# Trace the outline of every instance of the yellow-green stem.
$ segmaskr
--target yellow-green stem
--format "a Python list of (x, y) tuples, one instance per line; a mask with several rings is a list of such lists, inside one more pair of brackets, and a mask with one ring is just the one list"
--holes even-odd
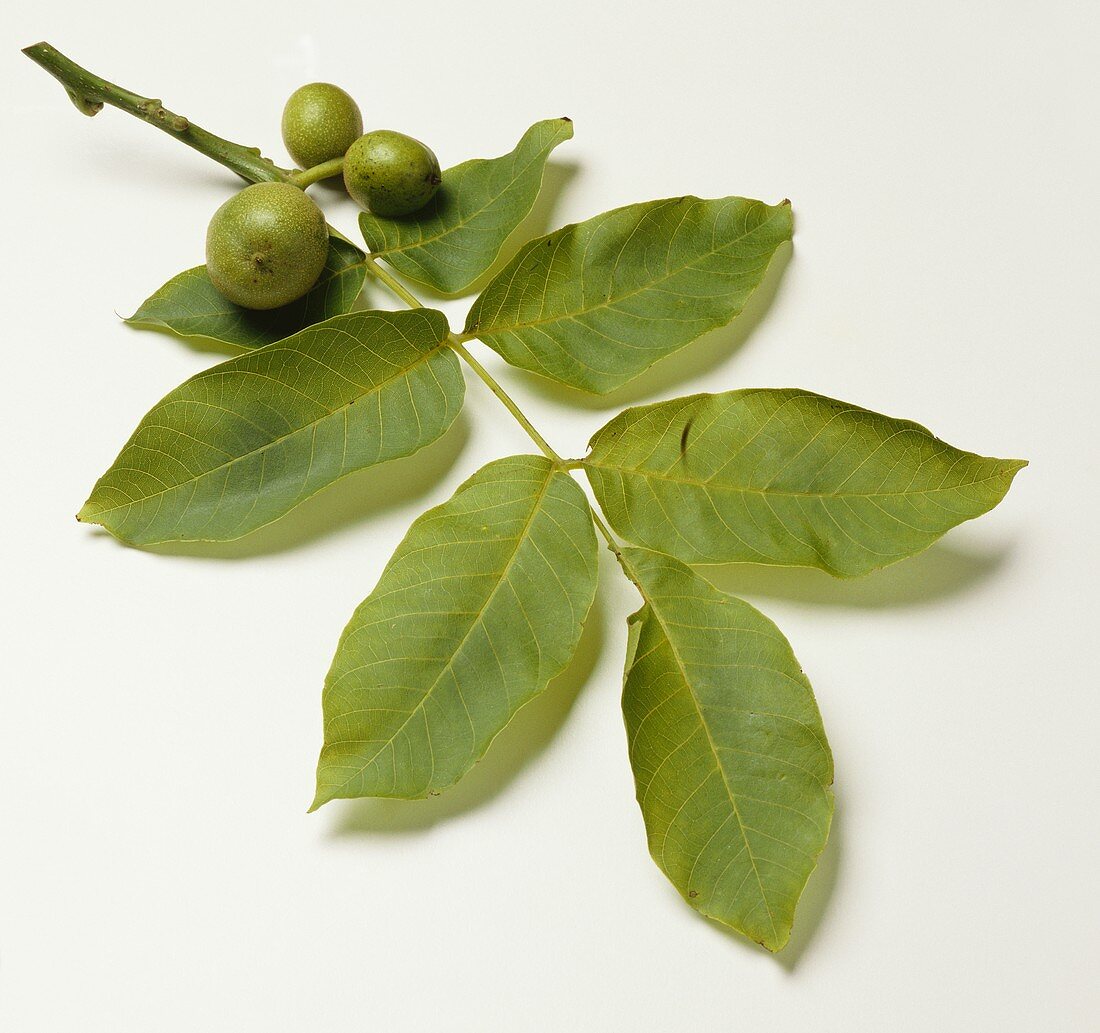
[(373, 256), (368, 256), (366, 260), (366, 268), (367, 272), (381, 282), (395, 294), (411, 308), (422, 308), (420, 301), (398, 280), (376, 261)]
[(473, 357), (455, 335), (450, 335), (448, 342), (450, 346), (467, 364), (512, 415), (545, 455), (555, 463), (564, 466), (565, 462), (550, 445), (503, 388), (481, 364), (477, 359)]
[(344, 158), (341, 156), (304, 170), (292, 173), (289, 181), (303, 189), (316, 182), (341, 174), (344, 166)]
[[(551, 446), (499, 383), (465, 347), (465, 342), (473, 338), (469, 335), (449, 333), (447, 343), (453, 349), (505, 407), (547, 458), (565, 470), (572, 470), (581, 465), (579, 461), (565, 461)], [(423, 307), (417, 298), (371, 256), (365, 261), (368, 272), (385, 285), (411, 308)], [(590, 505), (590, 510), (594, 524), (616, 558), (628, 579), (637, 585), (634, 575), (610, 529), (598, 513)]]

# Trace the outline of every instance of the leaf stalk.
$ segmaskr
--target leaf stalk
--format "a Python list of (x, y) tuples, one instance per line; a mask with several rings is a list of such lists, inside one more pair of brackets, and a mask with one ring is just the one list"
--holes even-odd
[(564, 467), (566, 462), (550, 445), (498, 382), (464, 346), (455, 336), (451, 335), (448, 340), (448, 344), (466, 363), (513, 416), (547, 458), (557, 465)]
[(365, 267), (368, 273), (384, 285), (395, 294), (409, 307), (415, 309), (424, 307), (420, 301), (395, 277), (386, 270), (383, 266), (379, 265), (374, 256), (368, 256), (365, 261)]

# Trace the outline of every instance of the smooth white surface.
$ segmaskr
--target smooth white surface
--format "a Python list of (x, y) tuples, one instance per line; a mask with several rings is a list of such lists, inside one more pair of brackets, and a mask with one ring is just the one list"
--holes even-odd
[[(0, 62), (4, 151), (3, 644), (0, 661), (0, 1029), (13, 1033), (369, 1030), (526, 1031), (1083, 1031), (1096, 1029), (1098, 947), (1097, 420), (1097, 7), (1077, 2), (662, 4), (619, 1), (421, 3), (415, 4), (27, 4), (5, 11)], [(926, 424), (955, 445), (1031, 461), (1002, 506), (917, 558), (856, 584), (805, 571), (737, 571), (723, 577), (781, 624), (814, 683), (836, 758), (838, 811), (833, 840), (806, 894), (790, 948), (775, 958), (692, 914), (649, 860), (628, 769), (618, 702), (626, 617), (636, 600), (608, 562), (579, 662), (518, 719), (461, 787), (432, 802), (333, 804), (307, 817), (320, 732), (319, 688), (341, 628), (413, 518), (489, 459), (531, 446), (475, 380), (459, 428), (419, 459), (352, 478), (237, 547), (139, 552), (71, 518), (142, 413), (178, 381), (218, 359), (165, 335), (130, 330), (116, 320), (175, 272), (201, 261), (205, 223), (235, 182), (209, 161), (113, 110), (85, 120), (17, 48), (43, 38), (115, 81), (155, 95), (207, 127), (282, 156), (277, 125), (284, 97), (305, 80), (334, 79), (360, 99), (367, 121), (428, 139), (445, 165), (507, 150), (532, 120), (565, 113), (576, 119), (576, 139), (559, 150), (545, 229), (632, 201), (689, 192), (793, 199), (797, 223), (794, 255), (741, 327), (711, 335), (608, 401), (583, 400), (504, 368), (500, 376), (560, 450), (580, 455), (589, 434), (625, 403), (737, 386), (802, 386)], [(354, 230), (351, 205), (320, 189), (336, 224)], [(442, 306), (459, 322), (465, 302)]]

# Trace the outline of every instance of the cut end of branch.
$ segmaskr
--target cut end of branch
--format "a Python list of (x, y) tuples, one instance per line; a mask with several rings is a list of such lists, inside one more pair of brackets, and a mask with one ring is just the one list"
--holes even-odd
[(53, 46), (43, 41), (21, 49), (22, 53), (30, 58), (60, 81), (64, 87), (67, 95), (78, 110), (89, 117), (98, 113), (104, 106), (102, 101), (87, 96), (66, 83), (65, 78), (59, 71), (59, 62), (66, 60)]

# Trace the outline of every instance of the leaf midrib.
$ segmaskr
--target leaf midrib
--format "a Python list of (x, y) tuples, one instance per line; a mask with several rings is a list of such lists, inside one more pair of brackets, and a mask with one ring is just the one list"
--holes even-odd
[[(766, 496), (794, 497), (819, 499), (844, 498), (883, 498), (914, 495), (927, 495), (939, 492), (954, 491), (1002, 478), (1007, 471), (999, 470), (985, 477), (976, 479), (966, 484), (923, 489), (888, 492), (803, 492), (765, 488), (754, 488), (720, 482), (713, 488), (733, 492)], [(628, 474), (644, 478), (685, 484), (710, 490), (713, 480), (674, 476), (665, 472), (645, 470), (586, 459), (582, 463), (585, 467), (608, 471), (619, 474)]]
[[(510, 333), (523, 329), (570, 320), (619, 304), (639, 294), (654, 288), (705, 260), (721, 253), (771, 223), (787, 205), (777, 205), (770, 216), (746, 232), (728, 241), (719, 248), (708, 251), (677, 267), (658, 278), (624, 294), (608, 298), (604, 301), (590, 307), (534, 320), (483, 329), (479, 326), (467, 331), (477, 336)], [(764, 264), (769, 264), (774, 254), (774, 248)], [(534, 241), (528, 247), (532, 247), (541, 241)]]
[(663, 634), (679, 670), (686, 690), (697, 713), (711, 752), (742, 836), (746, 852), (752, 866), (762, 901), (768, 915), (774, 941), (778, 941), (778, 933), (770, 903), (765, 892), (750, 841), (733, 792), (729, 784), (715, 743), (682, 659), (667, 625), (660, 615), (660, 611), (652, 597), (646, 592), (636, 571), (633, 571), (635, 584), (641, 592)]
[(427, 352), (422, 353), (417, 360), (394, 375), (374, 385), (345, 403), (317, 418), (223, 463), (158, 491), (131, 500), (125, 503), (96, 511), (93, 518), (89, 513), (89, 519), (98, 519), (118, 511), (142, 504), (230, 468), (235, 464), (274, 447), (295, 436), (317, 426), (339, 413), (345, 412), (360, 400), (380, 392), (391, 384), (406, 376), (445, 347), (447, 341), (442, 341)]

